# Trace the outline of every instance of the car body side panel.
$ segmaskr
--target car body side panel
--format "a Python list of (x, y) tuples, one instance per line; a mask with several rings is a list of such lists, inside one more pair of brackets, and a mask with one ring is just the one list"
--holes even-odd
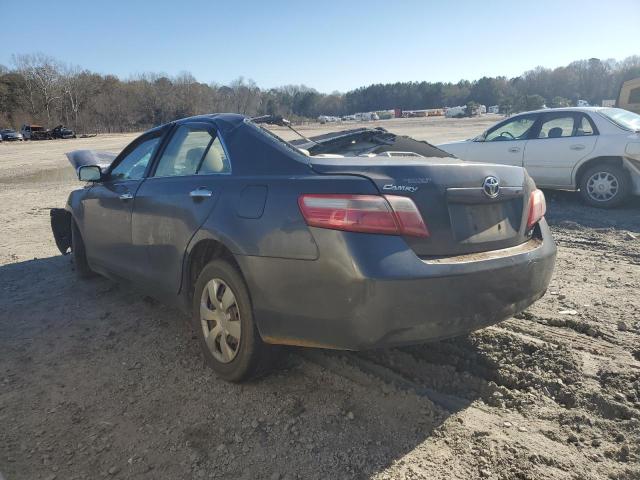
[[(323, 176), (311, 173), (303, 176), (267, 176), (253, 177), (231, 176), (225, 179), (225, 186), (215, 207), (201, 228), (215, 238), (219, 238), (234, 254), (307, 260), (317, 259), (319, 254), (317, 246), (300, 212), (297, 201), (301, 193), (346, 193), (377, 194), (377, 189), (368, 179), (347, 175)], [(238, 208), (242, 203), (242, 192), (249, 186), (255, 186), (259, 178), (268, 191), (262, 214), (259, 218), (248, 218), (240, 213)]]
[(573, 188), (574, 184), (572, 174), (575, 165), (579, 164), (584, 158), (589, 158), (596, 147), (598, 139), (596, 135), (577, 137), (566, 137), (551, 139), (546, 138), (532, 139), (528, 141), (524, 158), (524, 165), (528, 172), (540, 187)]
[(466, 151), (465, 157), (460, 157), (464, 160), (485, 163), (495, 163), (504, 165), (519, 166), (523, 166), (524, 153), (529, 140), (513, 140), (511, 141), (496, 141), (490, 142), (470, 141)]
[[(83, 239), (85, 244), (87, 260), (90, 265), (97, 264), (107, 268), (124, 277), (130, 277), (136, 269), (136, 265), (142, 261), (142, 252), (135, 250), (131, 242), (131, 225), (133, 202), (133, 198), (140, 184), (139, 179), (113, 182), (97, 183), (86, 190), (81, 202), (82, 213), (81, 218)], [(131, 199), (122, 199), (122, 195), (132, 195)]]
[[(136, 192), (132, 218), (132, 242), (139, 254), (146, 257), (146, 261), (138, 264), (140, 268), (136, 275), (154, 284), (163, 291), (176, 293), (180, 288), (182, 259), (187, 246), (192, 237), (212, 211), (223, 187), (223, 176), (219, 175), (190, 176), (147, 178)], [(198, 189), (209, 190), (211, 197), (191, 197), (190, 192)]]

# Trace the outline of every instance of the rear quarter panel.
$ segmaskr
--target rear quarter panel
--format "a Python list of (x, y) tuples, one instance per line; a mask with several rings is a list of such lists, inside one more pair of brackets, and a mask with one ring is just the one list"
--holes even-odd
[[(302, 216), (297, 203), (299, 195), (306, 193), (348, 193), (377, 194), (377, 189), (369, 180), (356, 176), (342, 175), (330, 176), (311, 173), (309, 175), (287, 176), (268, 176), (230, 177), (222, 192), (218, 202), (191, 244), (205, 238), (213, 238), (223, 243), (235, 254), (305, 260), (316, 260), (319, 255), (318, 247)], [(263, 201), (258, 195), (253, 199), (248, 199), (247, 192), (255, 192), (257, 187), (265, 192)], [(247, 215), (246, 211), (251, 209), (251, 201), (257, 202), (255, 211), (261, 211), (260, 215)]]

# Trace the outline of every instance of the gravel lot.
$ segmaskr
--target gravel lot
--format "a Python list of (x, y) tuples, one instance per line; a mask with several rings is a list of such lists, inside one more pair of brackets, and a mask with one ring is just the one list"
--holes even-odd
[[(286, 349), (277, 371), (262, 380), (244, 385), (226, 384), (205, 367), (184, 316), (131, 289), (102, 278), (85, 281), (76, 280), (69, 258), (58, 254), (50, 232), (48, 207), (63, 206), (69, 191), (78, 185), (63, 153), (75, 149), (120, 150), (134, 135), (107, 135), (86, 139), (0, 144), (0, 471), (6, 480), (126, 478), (157, 479), (326, 479), (359, 478), (456, 479), (640, 479), (640, 200), (612, 212), (582, 206), (576, 194), (547, 192), (548, 218), (559, 247), (556, 271), (548, 294), (523, 314), (465, 337), (422, 346), (357, 353)], [(478, 119), (414, 119), (377, 122), (388, 129), (435, 142), (475, 136), (495, 120), (495, 116)], [(308, 136), (330, 130), (330, 125), (302, 129)]]

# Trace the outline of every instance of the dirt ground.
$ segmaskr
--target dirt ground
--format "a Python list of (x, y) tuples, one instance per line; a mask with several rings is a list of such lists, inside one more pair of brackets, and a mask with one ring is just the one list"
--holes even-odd
[[(84, 281), (75, 278), (70, 259), (57, 253), (49, 226), (48, 208), (63, 205), (70, 190), (79, 186), (62, 153), (76, 149), (119, 150), (134, 135), (107, 135), (89, 139), (0, 144), (0, 473), (6, 480), (126, 478), (155, 479), (393, 479), (640, 479), (640, 200), (612, 212), (582, 206), (576, 194), (548, 192), (548, 219), (559, 248), (556, 270), (548, 294), (521, 315), (465, 337), (421, 346), (357, 353), (287, 349), (275, 373), (251, 384), (226, 384), (204, 367), (197, 345), (181, 314), (125, 286), (100, 278)], [(486, 117), (479, 119), (418, 119), (378, 122), (393, 131), (436, 142), (477, 135), (496, 118)], [(329, 130), (331, 126), (304, 128), (308, 135)]]

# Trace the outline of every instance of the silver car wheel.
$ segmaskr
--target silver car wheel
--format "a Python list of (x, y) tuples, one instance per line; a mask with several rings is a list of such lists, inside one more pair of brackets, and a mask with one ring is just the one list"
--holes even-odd
[(207, 283), (202, 293), (200, 305), (200, 317), (202, 329), (207, 346), (215, 359), (222, 363), (229, 363), (236, 357), (239, 351), (241, 339), (241, 327), (240, 314), (235, 295), (227, 283), (217, 277)]
[(589, 197), (595, 201), (602, 202), (608, 201), (615, 197), (619, 189), (619, 182), (616, 176), (615, 176), (609, 172), (601, 171), (593, 174), (587, 181), (586, 186)]

